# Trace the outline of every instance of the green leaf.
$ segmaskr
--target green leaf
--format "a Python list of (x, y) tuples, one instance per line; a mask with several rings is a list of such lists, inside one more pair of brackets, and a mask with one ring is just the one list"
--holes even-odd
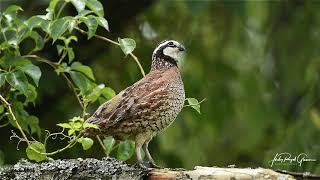
[(28, 87), (25, 93), (26, 97), (26, 99), (25, 103), (32, 102), (34, 104), (35, 104), (35, 100), (37, 96), (37, 92), (35, 87), (33, 85), (29, 84), (28, 83)]
[(44, 18), (44, 17), (37, 15), (39, 16), (33, 16), (29, 18), (26, 22), (28, 28), (31, 30), (34, 28), (40, 27), (41, 28), (46, 32), (48, 32), (44, 29), (47, 29), (49, 25), (49, 22), (45, 19)]
[(55, 8), (57, 4), (60, 0), (51, 0), (49, 4), (48, 11), (49, 12), (54, 13), (55, 12)]
[(113, 147), (115, 143), (115, 139), (111, 136), (109, 136), (105, 138), (104, 137), (103, 144), (105, 148), (105, 153), (108, 157), (111, 152)]
[(97, 0), (85, 0), (85, 2), (86, 6), (96, 14), (101, 17), (105, 16), (104, 15), (103, 7), (101, 3)]
[(56, 125), (59, 126), (63, 128), (70, 129), (72, 128), (69, 123), (60, 123)]
[(131, 158), (134, 153), (134, 143), (131, 141), (127, 141), (129, 140), (122, 142), (120, 142), (117, 152), (117, 159), (124, 161), (125, 161)]
[(104, 88), (105, 87), (104, 84), (99, 84), (101, 85), (96, 86), (88, 96), (86, 96), (86, 99), (90, 100), (88, 101), (91, 102), (95, 102), (100, 96), (101, 95)]
[(90, 15), (86, 17), (80, 17), (80, 20), (85, 23), (88, 29), (88, 39), (89, 39), (94, 35), (95, 35), (96, 30), (98, 26), (98, 23), (95, 17), (96, 16)]
[(76, 42), (78, 41), (77, 37), (72, 35), (67, 38), (64, 38), (65, 46), (66, 44), (67, 48), (72, 40)]
[(27, 38), (28, 37), (29, 37), (35, 41), (35, 46), (33, 50), (31, 51), (36, 51), (41, 50), (44, 46), (44, 41), (43, 39), (37, 32), (33, 31), (28, 31), (30, 32), (26, 33), (24, 38), (23, 39)]
[(79, 121), (82, 122), (85, 120), (83, 118), (79, 116), (76, 116), (74, 117), (68, 121), (75, 122)]
[(4, 85), (5, 83), (5, 75), (6, 74), (2, 73), (0, 75), (0, 87)]
[(93, 144), (93, 140), (91, 138), (85, 137), (86, 138), (81, 137), (83, 138), (79, 138), (77, 141), (82, 144), (83, 149), (86, 150), (87, 150), (91, 148)]
[(186, 99), (191, 107), (196, 110), (199, 114), (201, 114), (200, 107), (200, 105), (197, 99), (193, 98), (186, 98)]
[(83, 10), (76, 16), (74, 17), (78, 18), (83, 17), (91, 13), (95, 13), (93, 11), (84, 9), (85, 10)]
[(74, 53), (73, 48), (67, 48), (67, 50), (69, 62), (70, 63), (74, 60), (75, 56)]
[(17, 13), (19, 11), (23, 11), (23, 10), (20, 6), (14, 5), (12, 5), (8, 7), (3, 13), (4, 14)]
[(109, 87), (105, 87), (102, 91), (102, 95), (108, 100), (115, 96), (116, 94), (114, 90)]
[(39, 125), (39, 119), (35, 116), (28, 116), (27, 119), (29, 126), (31, 130), (31, 134), (36, 133), (37, 133), (38, 137), (40, 137), (41, 131), (41, 129)]
[(51, 25), (50, 28), (50, 34), (53, 39), (53, 42), (55, 42), (62, 34), (66, 32), (69, 27), (72, 20), (72, 17), (63, 17), (63, 18), (55, 20)]
[(86, 66), (82, 64), (79, 62), (74, 62), (71, 66), (71, 70), (72, 70), (76, 71), (81, 72), (91, 79), (94, 80), (95, 80), (93, 73), (90, 67), (88, 66)]
[[(42, 153), (46, 153), (46, 151), (45, 147), (42, 143), (38, 142), (33, 142), (27, 147), (26, 152), (27, 156), (30, 160), (34, 160), (38, 162), (42, 161), (47, 159), (47, 156), (44, 154), (40, 154)], [(32, 150), (35, 149), (36, 151)]]
[(22, 71), (14, 71), (16, 72), (6, 74), (6, 81), (14, 88), (20, 91), (21, 93), (26, 94), (27, 88), (28, 90), (28, 81), (26, 77)]
[(28, 64), (28, 65), (21, 67), (21, 70), (32, 78), (36, 85), (37, 87), (41, 76), (41, 71), (39, 67), (32, 64)]
[(79, 14), (81, 12), (85, 9), (85, 1), (83, 0), (71, 0), (71, 2), (74, 6)]
[(80, 89), (83, 94), (87, 93), (92, 87), (91, 82), (83, 73), (74, 71), (72, 71), (71, 70), (70, 75), (73, 81)]
[(16, 56), (12, 54), (5, 54), (4, 56), (0, 58), (0, 65), (5, 69), (7, 69), (18, 66), (24, 66), (30, 64), (32, 64), (30, 63), (32, 62), (27, 59), (20, 56)]
[(103, 17), (95, 17), (97, 20), (99, 25), (103, 27), (108, 31), (109, 31), (109, 26), (107, 20)]
[(54, 10), (52, 10), (49, 8), (47, 8), (46, 11), (47, 11), (46, 15), (42, 16), (44, 19), (52, 21), (50, 20), (53, 20), (54, 16)]
[(11, 24), (15, 19), (18, 12), (19, 11), (23, 11), (23, 10), (20, 6), (14, 5), (12, 5), (8, 7), (3, 13), (3, 15), (6, 19), (9, 24)]
[(88, 128), (99, 129), (99, 128), (96, 124), (88, 123), (84, 123), (83, 126), (83, 128)]
[(62, 51), (66, 48), (63, 46), (59, 45), (55, 46), (57, 47), (58, 55), (61, 55)]
[(70, 136), (74, 134), (75, 133), (75, 129), (69, 129), (68, 132), (69, 137)]
[(27, 27), (31, 30), (35, 27), (40, 27), (40, 24), (44, 21), (46, 20), (38, 16), (33, 16), (31, 17), (26, 21)]
[(133, 39), (127, 38), (122, 38), (124, 39), (118, 38), (118, 40), (120, 44), (120, 46), (125, 55), (127, 55), (131, 53), (135, 48), (136, 47), (136, 43)]
[(80, 122), (69, 122), (70, 126), (77, 131), (80, 130), (81, 126), (82, 128), (82, 123)]

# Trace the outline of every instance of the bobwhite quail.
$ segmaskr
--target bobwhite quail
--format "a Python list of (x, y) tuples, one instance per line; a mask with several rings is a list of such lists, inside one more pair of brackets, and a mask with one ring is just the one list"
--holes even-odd
[(153, 52), (151, 68), (150, 72), (143, 78), (134, 84), (128, 87), (110, 100), (101, 105), (87, 121), (98, 126), (100, 130), (86, 129), (86, 134), (95, 134), (111, 136), (118, 140), (131, 139), (135, 141), (135, 150), (139, 166), (145, 168), (141, 155), (141, 148), (142, 146), (148, 160), (152, 167), (158, 167), (155, 163), (148, 150), (148, 145), (152, 138), (165, 129), (174, 121), (183, 107), (185, 99), (185, 94), (183, 82), (177, 64), (183, 57), (185, 49), (181, 44), (173, 40), (165, 40), (158, 45)]

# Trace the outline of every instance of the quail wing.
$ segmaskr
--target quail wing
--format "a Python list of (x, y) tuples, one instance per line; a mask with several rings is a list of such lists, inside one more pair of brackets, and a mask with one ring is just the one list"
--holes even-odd
[(157, 98), (164, 98), (167, 91), (167, 79), (162, 71), (155, 70), (148, 74), (143, 78), (141, 80), (130, 86), (108, 101), (101, 105), (91, 117), (86, 121), (89, 123), (96, 124), (101, 129), (106, 129), (120, 122), (125, 119), (130, 119), (130, 117), (137, 115), (137, 112), (148, 112), (143, 110), (147, 108), (158, 106), (163, 102), (161, 101), (157, 101)]

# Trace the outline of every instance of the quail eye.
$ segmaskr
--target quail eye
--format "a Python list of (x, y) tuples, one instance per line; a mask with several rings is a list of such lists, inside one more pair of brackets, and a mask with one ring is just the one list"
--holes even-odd
[(170, 46), (174, 46), (174, 44), (171, 40), (168, 44)]

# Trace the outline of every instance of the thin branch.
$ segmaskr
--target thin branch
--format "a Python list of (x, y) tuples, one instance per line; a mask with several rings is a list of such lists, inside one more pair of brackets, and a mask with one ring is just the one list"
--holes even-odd
[(132, 58), (136, 61), (137, 65), (138, 65), (142, 75), (145, 76), (145, 73), (142, 66), (141, 65), (138, 59), (133, 53), (129, 53)]
[(67, 51), (64, 51), (58, 62), (58, 64), (61, 64), (62, 60), (64, 59), (67, 54)]
[[(142, 75), (145, 76), (145, 72), (142, 67), (141, 64), (138, 59), (133, 53), (129, 53), (129, 54), (137, 64), (140, 70)], [(115, 45), (120, 46), (120, 44), (119, 43), (105, 37), (99, 35), (95, 35), (93, 36), (104, 41), (106, 41)], [(88, 35), (88, 33), (77, 27), (75, 27), (75, 29), (84, 34)]]
[(68, 85), (73, 91), (73, 92), (75, 95), (82, 109), (84, 109), (84, 106), (81, 100), (78, 95), (78, 94), (74, 85), (70, 80), (65, 73), (62, 73), (62, 75), (66, 80), (68, 84)]
[(54, 62), (48, 60), (42, 57), (35, 55), (25, 55), (21, 57), (31, 58), (35, 59), (37, 61), (45, 63), (49, 65), (55, 69), (58, 67), (58, 64)]
[(101, 139), (97, 134), (96, 137), (99, 143), (103, 149), (106, 154), (107, 150), (104, 145)]
[(26, 135), (22, 129), (19, 123), (18, 123), (16, 118), (11, 108), (11, 106), (5, 99), (1, 94), (0, 97), (0, 98), (3, 103), (6, 107), (8, 111), (12, 117), (12, 118), (16, 124), (16, 125), (21, 133), (23, 137), (26, 141), (29, 147), (30, 143)]

